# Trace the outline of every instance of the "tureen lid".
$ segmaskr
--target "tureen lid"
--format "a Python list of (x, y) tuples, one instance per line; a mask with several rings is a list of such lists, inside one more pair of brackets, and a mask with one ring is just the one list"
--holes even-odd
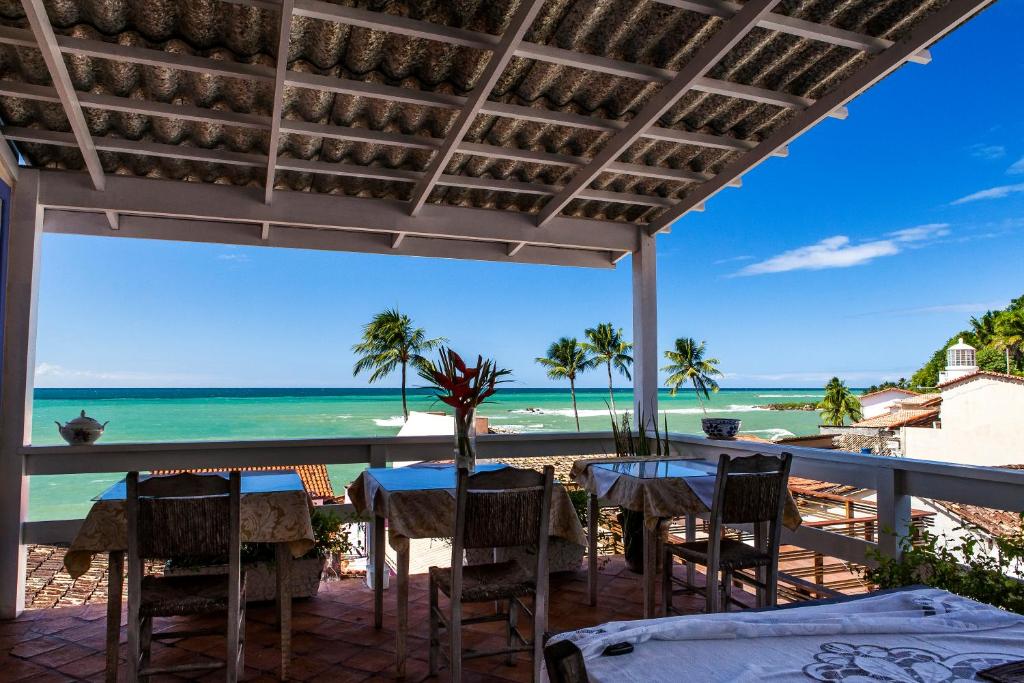
[(77, 417), (67, 423), (67, 426), (72, 428), (87, 429), (102, 429), (103, 425), (98, 421), (93, 418), (87, 416), (85, 410), (82, 410), (79, 417)]

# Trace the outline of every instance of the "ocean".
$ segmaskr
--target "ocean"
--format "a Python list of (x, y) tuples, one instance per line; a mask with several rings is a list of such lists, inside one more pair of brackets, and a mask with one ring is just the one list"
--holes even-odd
[[(388, 436), (396, 436), (402, 424), (400, 391), (396, 389), (37, 389), (34, 396), (32, 441), (34, 445), (63, 444), (54, 421), (66, 422), (85, 410), (89, 416), (109, 423), (100, 443), (199, 441)], [(709, 415), (741, 418), (743, 432), (767, 438), (817, 433), (818, 413), (807, 411), (768, 411), (755, 406), (778, 402), (817, 402), (822, 392), (811, 389), (723, 389), (705, 402)], [(507, 427), (526, 432), (575, 431), (575, 425), (568, 387), (561, 389), (505, 388), (479, 410), (495, 427)], [(30, 520), (68, 519), (85, 516), (92, 497), (123, 476), (123, 472), (32, 477), (30, 488)], [(672, 397), (664, 390), (658, 401), (672, 431), (698, 433), (703, 412), (691, 390)], [(600, 389), (577, 389), (577, 399), (582, 431), (600, 431), (609, 429), (608, 391)], [(360, 472), (362, 465), (333, 465), (328, 470), (338, 492)], [(446, 407), (423, 390), (410, 390), (409, 410), (440, 410)], [(615, 391), (617, 408), (631, 405), (630, 389)]]

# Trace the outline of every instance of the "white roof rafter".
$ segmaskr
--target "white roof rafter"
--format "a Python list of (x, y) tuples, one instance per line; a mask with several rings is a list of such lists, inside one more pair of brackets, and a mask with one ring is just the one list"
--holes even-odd
[(780, 0), (749, 0), (740, 11), (730, 19), (704, 43), (672, 81), (653, 96), (630, 122), (628, 126), (614, 136), (583, 169), (576, 173), (565, 187), (541, 209), (537, 217), (539, 227), (550, 220), (583, 191), (612, 163), (638, 139), (644, 130), (664, 115), (703, 75), (717, 64)]
[(756, 147), (724, 166), (716, 176), (698, 186), (673, 208), (663, 213), (648, 225), (648, 231), (653, 234), (666, 231), (673, 222), (692, 210), (702, 210), (705, 201), (739, 177), (763, 161), (773, 150), (785, 145), (818, 123), (837, 107), (851, 100), (896, 69), (912, 55), (916, 54), (990, 4), (994, 0), (951, 0), (946, 6), (934, 12), (913, 28), (907, 36), (870, 60), (854, 74), (842, 82), (833, 90), (771, 134)]
[(283, 110), (283, 99), (285, 80), (288, 69), (288, 63), (291, 27), (293, 16), (293, 0), (282, 0), (280, 19), (278, 23), (278, 40), (276, 58), (274, 97), (273, 111), (269, 138), (265, 184), (265, 203), (270, 204), (272, 200), (276, 176), (276, 164), (280, 139), (280, 126)]
[(101, 191), (104, 187), (105, 179), (103, 169), (62, 54), (42, 0), (24, 0), (23, 5), (38, 46), (41, 52), (70, 125), (76, 145), (79, 149), (94, 186)]
[(410, 214), (415, 215), (422, 207), (466, 133), (474, 122), (481, 107), (488, 99), (494, 86), (505, 70), (516, 48), (542, 8), (545, 0), (522, 0), (506, 30), (494, 47), (488, 63), (448, 134), (445, 143), (432, 158), (424, 176), (414, 189), (410, 203)]

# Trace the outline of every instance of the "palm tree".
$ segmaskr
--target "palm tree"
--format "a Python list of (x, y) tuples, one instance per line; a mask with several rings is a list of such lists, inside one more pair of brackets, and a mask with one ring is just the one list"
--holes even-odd
[(859, 401), (856, 397), (838, 377), (833, 377), (825, 387), (825, 395), (818, 407), (821, 411), (821, 416), (824, 423), (830, 426), (842, 426), (846, 417), (849, 417), (852, 422), (856, 422), (862, 419), (861, 406)]
[(992, 339), (992, 345), (1006, 354), (1007, 374), (1011, 373), (1012, 368), (1010, 360), (1012, 358), (1017, 367), (1020, 367), (1021, 356), (1024, 355), (1024, 319), (1024, 312), (1017, 310), (1009, 310), (1002, 313), (998, 318), (995, 324), (995, 333)]
[(632, 344), (623, 339), (623, 332), (621, 328), (615, 329), (611, 323), (600, 323), (595, 327), (584, 330), (587, 341), (581, 345), (592, 355), (592, 365), (605, 364), (607, 371), (611, 412), (615, 414), (615, 407), (612, 369), (614, 368), (628, 379), (631, 379), (629, 368), (632, 364), (633, 360), (629, 352), (632, 348)]
[(971, 317), (970, 322), (972, 332), (976, 342), (979, 347), (985, 346), (989, 345), (997, 333), (996, 325), (997, 321), (997, 315), (992, 311), (988, 311), (980, 317)]
[(570, 383), (570, 389), (577, 430), (581, 432), (575, 392), (575, 381), (579, 374), (593, 367), (593, 360), (588, 350), (575, 338), (563, 337), (550, 345), (545, 357), (537, 357), (535, 361), (547, 369), (547, 376), (551, 379), (568, 379)]
[(710, 398), (710, 393), (719, 391), (719, 384), (712, 378), (724, 376), (718, 367), (720, 361), (716, 358), (705, 358), (706, 342), (702, 340), (699, 344), (692, 338), (679, 338), (675, 340), (674, 349), (663, 353), (670, 364), (660, 369), (670, 374), (666, 381), (671, 390), (671, 395), (675, 396), (682, 384), (691, 383), (702, 409), (707, 414), (701, 397), (702, 392), (706, 400)]
[(377, 314), (363, 327), (362, 340), (351, 348), (359, 356), (353, 368), (353, 376), (372, 370), (368, 381), (373, 384), (400, 368), (403, 417), (408, 419), (407, 394), (407, 369), (410, 364), (418, 369), (430, 363), (422, 354), (437, 347), (446, 342), (444, 338), (427, 338), (424, 328), (414, 328), (411, 318), (395, 309), (388, 309)]

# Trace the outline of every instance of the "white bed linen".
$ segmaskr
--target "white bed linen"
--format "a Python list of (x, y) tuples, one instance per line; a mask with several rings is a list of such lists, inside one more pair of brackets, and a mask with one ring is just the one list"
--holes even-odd
[[(872, 596), (849, 602), (772, 611), (688, 616), (612, 623), (557, 636), (552, 641), (571, 639), (583, 653), (590, 679), (596, 683), (638, 681), (840, 681), (847, 683), (882, 681), (945, 683), (976, 680), (975, 671), (1007, 662), (1024, 659), (1024, 617), (931, 588)], [(622, 642), (634, 643), (633, 654), (611, 657), (601, 656), (605, 646)]]

